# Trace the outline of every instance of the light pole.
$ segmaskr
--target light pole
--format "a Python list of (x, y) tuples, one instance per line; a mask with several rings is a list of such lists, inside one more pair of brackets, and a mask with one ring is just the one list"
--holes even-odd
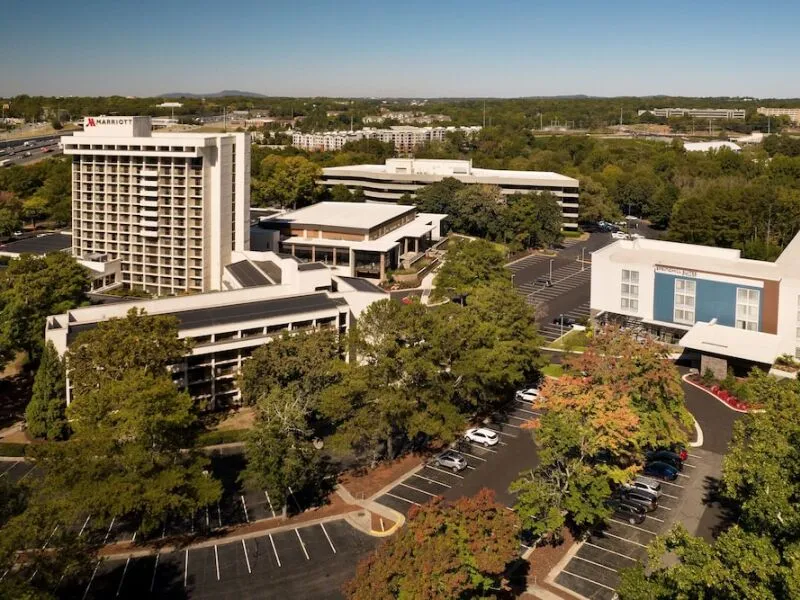
[(552, 285), (552, 275), (553, 265), (554, 259), (551, 258), (549, 262), (549, 281)]
[(584, 271), (585, 259), (585, 247), (582, 247), (581, 252), (581, 269), (582, 273)]

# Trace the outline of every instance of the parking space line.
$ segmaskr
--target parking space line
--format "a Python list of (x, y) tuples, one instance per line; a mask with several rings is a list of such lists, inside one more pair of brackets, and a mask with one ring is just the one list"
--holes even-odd
[(337, 552), (336, 548), (334, 546), (330, 537), (329, 536), (327, 531), (324, 526), (324, 523), (320, 523), (320, 526), (334, 554), (338, 553)]
[(637, 559), (628, 556), (618, 552), (599, 546), (587, 541), (585, 544), (586, 545), (602, 550), (606, 552), (614, 554), (627, 559), (634, 562), (638, 562)]
[(690, 464), (685, 462), (684, 461), (683, 466), (691, 468), (697, 468), (696, 465)]
[(700, 459), (702, 459), (702, 457), (698, 455), (690, 454), (692, 453), (687, 453), (689, 457)]
[(664, 484), (682, 489), (684, 489), (684, 486), (670, 482), (665, 481), (661, 481), (662, 484)]
[(392, 492), (387, 492), (385, 495), (398, 499), (417, 506), (420, 506), (420, 504), (416, 502), (397, 495), (390, 493)]
[(643, 548), (647, 548), (647, 546), (633, 540), (629, 540), (620, 536), (615, 535), (605, 530), (602, 535), (610, 537), (636, 545)]
[(681, 473), (677, 473), (678, 477), (682, 477), (686, 479), (689, 479), (690, 477)]
[(221, 515), (220, 504), (218, 500), (217, 502), (218, 522), (220, 529), (222, 526)]
[(415, 472), (412, 476), (440, 485), (449, 489), (449, 488), (453, 487), (451, 486), (433, 479), (428, 478), (420, 475), (416, 473)]
[(456, 473), (450, 472), (444, 470), (431, 465), (427, 465), (427, 467), (438, 472), (455, 477), (456, 477), (460, 479), (464, 479), (464, 476), (460, 475)]
[(615, 573), (619, 572), (617, 570), (612, 568), (590, 560), (584, 558), (576, 554), (572, 558), (578, 559), (585, 562), (596, 566), (610, 571)]
[(92, 584), (99, 566), (102, 561), (102, 559), (97, 561), (97, 563), (92, 573), (90, 580), (87, 585), (85, 589), (84, 593), (82, 597), (83, 600), (87, 597), (89, 590)]
[(669, 511), (673, 510), (669, 507), (664, 506), (660, 504), (655, 508), (660, 509), (658, 508), (663, 509)]
[(264, 492), (272, 514), (273, 518), (277, 517), (276, 516), (274, 509), (267, 491), (265, 490)]
[[(517, 429), (521, 429), (521, 427), (520, 426), (509, 423), (503, 423), (499, 425), (501, 425), (504, 427), (511, 427)], [(505, 435), (509, 435), (511, 437), (516, 437), (516, 435), (508, 434), (506, 434), (502, 432), (497, 432)]]
[(112, 519), (104, 539), (103, 544), (105, 545), (107, 541), (114, 524), (115, 520), (115, 517), (112, 517)]
[(189, 549), (187, 548), (185, 552), (185, 559), (184, 580), (184, 587), (188, 586), (187, 585), (188, 573), (188, 555)]
[(27, 472), (19, 479), (17, 483), (19, 483), (25, 479), (35, 470), (36, 470), (37, 466), (35, 466), (32, 468)]
[(0, 475), (0, 477), (4, 476), (5, 474), (11, 470), (16, 466), (22, 462), (23, 461), (16, 461), (11, 464), (11, 466), (4, 470)]
[(466, 456), (470, 456), (468, 457), (474, 458), (483, 462), (486, 462), (487, 459), (477, 456), (473, 455), (463, 451), (459, 450), (460, 453), (465, 455)]
[(680, 499), (676, 496), (675, 496), (662, 492), (662, 495), (669, 498), (676, 500)]
[(295, 527), (295, 532), (303, 550), (303, 552), (307, 560), (310, 560), (310, 558), (305, 545), (300, 535), (299, 530)]
[(497, 451), (496, 450), (492, 450), (486, 446), (477, 444), (470, 441), (466, 442), (475, 447), (491, 453), (497, 453)]
[(247, 523), (249, 523), (249, 516), (247, 508), (245, 499), (243, 495), (240, 495), (241, 500), (246, 520)]
[(281, 566), (281, 562), (278, 555), (272, 534), (268, 534), (277, 563), (280, 568)]
[[(538, 416), (542, 416), (542, 413), (535, 411), (528, 410), (526, 409), (518, 408), (514, 410), (516, 410), (530, 414)], [(521, 401), (517, 400), (517, 402), (524, 403)], [(531, 406), (533, 406), (528, 403), (525, 403)]]
[(530, 420), (529, 418), (517, 416), (518, 415), (509, 414), (508, 417), (516, 419), (526, 422)]
[(153, 574), (151, 579), (150, 592), (152, 594), (154, 587), (156, 574), (160, 556), (160, 553), (157, 553), (155, 559)]
[(252, 572), (248, 554), (246, 546), (245, 541), (246, 540), (242, 539), (242, 544), (245, 557), (246, 561), (246, 564), (248, 571), (249, 574), (252, 574)]
[(218, 548), (216, 544), (214, 544), (215, 565), (216, 567), (216, 576), (218, 582), (220, 579), (219, 561), (218, 556)]
[(398, 484), (418, 492), (423, 493), (434, 498), (439, 496), (440, 495), (436, 494), (422, 490), (413, 486), (407, 484), (403, 482), (402, 482)]
[(125, 576), (129, 566), (130, 561), (130, 557), (128, 557), (125, 564), (115, 597), (119, 597), (123, 584)]
[(89, 521), (91, 517), (91, 513), (86, 519), (83, 525), (80, 530), (78, 538), (79, 537), (81, 537), (83, 532)]
[(600, 583), (588, 578), (570, 572), (563, 568), (562, 572), (582, 580), (586, 581), (603, 588), (611, 591), (616, 593), (615, 589), (608, 586)]
[(625, 526), (653, 535), (658, 535), (657, 533), (637, 526), (624, 521), (619, 520), (611, 518), (610, 521), (621, 525)]
[(646, 514), (646, 518), (649, 519), (656, 521), (660, 523), (664, 523), (664, 520), (654, 517), (647, 515)]

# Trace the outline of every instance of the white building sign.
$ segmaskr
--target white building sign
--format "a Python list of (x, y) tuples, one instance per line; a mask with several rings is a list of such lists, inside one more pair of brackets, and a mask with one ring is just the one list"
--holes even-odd
[(697, 278), (697, 272), (693, 270), (689, 270), (678, 268), (660, 265), (655, 265), (655, 271), (658, 272), (690, 278)]

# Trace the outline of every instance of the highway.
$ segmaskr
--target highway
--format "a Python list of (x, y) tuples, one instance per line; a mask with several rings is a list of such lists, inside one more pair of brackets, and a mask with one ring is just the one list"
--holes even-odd
[(26, 140), (16, 140), (4, 142), (0, 146), (0, 166), (6, 167), (29, 164), (48, 157), (63, 154), (59, 144), (60, 136), (39, 137)]

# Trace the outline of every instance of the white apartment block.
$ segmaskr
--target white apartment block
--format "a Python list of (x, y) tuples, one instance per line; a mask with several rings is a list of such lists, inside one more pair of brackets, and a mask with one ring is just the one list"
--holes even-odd
[(64, 153), (72, 156), (73, 241), (72, 250), (75, 258), (102, 263), (119, 261), (122, 284), (160, 295), (221, 290), (224, 266), (231, 262), (231, 252), (249, 249), (250, 139), (247, 133), (189, 133), (153, 132), (151, 117), (86, 117), (83, 131), (61, 138)]
[(766, 116), (788, 116), (792, 123), (800, 123), (800, 108), (775, 108), (759, 107), (757, 110), (758, 113)]
[(471, 160), (409, 159), (388, 159), (384, 165), (359, 165), (324, 168), (322, 178), (317, 182), (328, 187), (343, 185), (352, 191), (360, 188), (368, 201), (397, 202), (405, 193), (414, 196), (417, 189), (446, 178), (451, 177), (468, 184), (485, 184), (498, 186), (504, 195), (549, 192), (555, 195), (562, 209), (563, 225), (564, 229), (576, 229), (579, 210), (579, 180), (552, 172), (522, 171), (474, 168)]
[(339, 131), (316, 133), (294, 133), (292, 137), (292, 146), (309, 151), (332, 151), (341, 150), (346, 143), (363, 139), (376, 139), (380, 141), (393, 144), (397, 152), (404, 153), (412, 152), (416, 148), (435, 141), (444, 141), (448, 133), (460, 131), (470, 136), (480, 131), (481, 127), (477, 126), (461, 127), (430, 127), (394, 126), (386, 129), (366, 128), (355, 131)]
[(170, 368), (174, 383), (214, 410), (238, 404), (240, 396), (236, 378), (243, 364), (257, 348), (286, 333), (331, 328), (343, 336), (363, 310), (373, 302), (389, 297), (386, 292), (364, 280), (336, 276), (322, 265), (304, 264), (292, 257), (284, 257), (271, 252), (234, 252), (236, 262), (226, 267), (224, 278), (226, 291), (211, 293), (106, 304), (74, 309), (66, 313), (48, 317), (45, 336), (62, 355), (78, 335), (112, 318), (124, 318), (131, 308), (142, 308), (150, 315), (168, 315), (179, 319), (179, 337), (192, 339), (192, 351)]
[(726, 109), (704, 108), (694, 108), (690, 109), (684, 108), (656, 108), (648, 110), (638, 110), (640, 116), (645, 113), (650, 113), (658, 117), (668, 118), (689, 116), (702, 119), (707, 119), (744, 120), (746, 117), (746, 109)]

